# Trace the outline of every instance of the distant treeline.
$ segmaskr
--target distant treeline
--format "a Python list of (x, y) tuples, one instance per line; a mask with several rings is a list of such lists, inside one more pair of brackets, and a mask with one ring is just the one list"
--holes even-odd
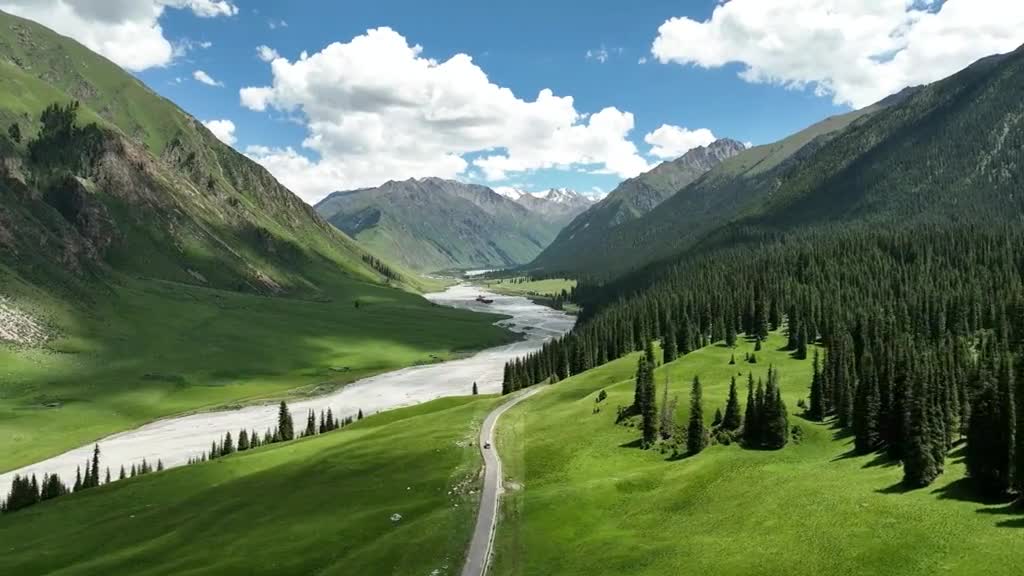
[(388, 265), (376, 257), (370, 254), (362, 254), (362, 260), (369, 265), (382, 275), (389, 280), (398, 282), (402, 280), (402, 276), (395, 271)]

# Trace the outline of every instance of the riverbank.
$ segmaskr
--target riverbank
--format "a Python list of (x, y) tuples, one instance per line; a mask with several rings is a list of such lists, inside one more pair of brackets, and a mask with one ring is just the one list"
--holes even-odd
[[(290, 404), (293, 413), (299, 420), (311, 409), (318, 413), (329, 409), (340, 418), (356, 414), (360, 410), (367, 414), (420, 403), (446, 396), (470, 395), (474, 381), (482, 394), (500, 392), (504, 365), (508, 361), (536, 350), (548, 339), (559, 336), (571, 329), (575, 321), (571, 316), (534, 304), (525, 298), (506, 296), (484, 292), (494, 303), (486, 304), (475, 301), (482, 289), (467, 285), (457, 285), (441, 293), (426, 295), (431, 302), (448, 308), (495, 314), (506, 317), (495, 324), (522, 335), (521, 340), (489, 348), (462, 359), (409, 367), (361, 379), (325, 395), (298, 400)], [(120, 466), (160, 460), (168, 467), (178, 466), (208, 450), (211, 443), (230, 431), (234, 434), (243, 428), (262, 431), (276, 424), (277, 406), (272, 404), (257, 404), (230, 410), (205, 412), (158, 420), (126, 432), (107, 437), (99, 442), (103, 454), (102, 465), (116, 471)], [(6, 492), (15, 473), (32, 474), (57, 473), (66, 481), (74, 478), (76, 467), (81, 466), (91, 454), (92, 442), (40, 462), (0, 475), (0, 491)]]

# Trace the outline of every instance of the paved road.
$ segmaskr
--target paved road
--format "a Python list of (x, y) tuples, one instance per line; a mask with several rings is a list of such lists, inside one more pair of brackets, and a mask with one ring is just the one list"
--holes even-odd
[[(485, 419), (480, 433), (479, 442), (485, 465), (485, 475), (476, 525), (465, 564), (461, 576), (485, 576), (491, 556), (498, 508), (498, 499), (503, 490), (501, 485), (502, 473), (501, 461), (494, 443), (494, 428), (501, 415), (520, 402), (540, 391), (542, 387), (536, 386), (504, 403), (490, 413)], [(491, 448), (482, 448), (486, 444), (490, 444)]]

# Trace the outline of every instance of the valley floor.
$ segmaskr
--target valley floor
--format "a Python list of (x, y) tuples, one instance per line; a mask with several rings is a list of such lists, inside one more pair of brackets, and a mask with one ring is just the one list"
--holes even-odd
[[(879, 456), (852, 456), (852, 441), (827, 425), (801, 419), (796, 400), (807, 396), (812, 360), (797, 361), (784, 351), (785, 337), (772, 335), (754, 366), (741, 361), (754, 345), (743, 341), (735, 352), (722, 346), (704, 348), (656, 371), (659, 403), (667, 377), (672, 396), (679, 395), (677, 421), (686, 422), (691, 379), (698, 374), (704, 385), (704, 413), (709, 425), (716, 408), (725, 406), (730, 376), (738, 375), (741, 404), (745, 404), (747, 371), (763, 378), (770, 363), (779, 369), (791, 425), (800, 426), (804, 439), (777, 452), (746, 450), (739, 446), (713, 446), (694, 457), (671, 462), (669, 453), (638, 449), (639, 430), (615, 424), (617, 407), (632, 404), (636, 354), (553, 385), (503, 416), (498, 439), (509, 487), (502, 505), (492, 575), (730, 574), (849, 574), (931, 575), (938, 574), (1017, 574), (1024, 563), (1024, 514), (1005, 503), (979, 501), (965, 485), (962, 447), (947, 457), (946, 471), (932, 487), (907, 492), (901, 487), (902, 467)], [(603, 389), (609, 394), (599, 413), (594, 413), (596, 395)], [(734, 352), (738, 365), (727, 364)]]
[(328, 297), (319, 301), (263, 297), (156, 281), (125, 279), (107, 292), (91, 294), (90, 301), (70, 303), (52, 298), (6, 277), (0, 286), (10, 305), (54, 331), (57, 337), (39, 348), (0, 344), (0, 471), (11, 470), (161, 417), (264, 399), (326, 391), (367, 376), (415, 364), (435, 362), (513, 340), (516, 336), (492, 324), (498, 317), (437, 306), (415, 294), (355, 281), (333, 287)]

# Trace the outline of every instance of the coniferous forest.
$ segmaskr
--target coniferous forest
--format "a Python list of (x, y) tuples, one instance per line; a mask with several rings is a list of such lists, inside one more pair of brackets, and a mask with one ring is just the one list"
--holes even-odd
[[(680, 355), (739, 334), (762, 339), (772, 330), (786, 330), (793, 355), (806, 357), (808, 344), (819, 343), (826, 349), (808, 386), (808, 418), (831, 421), (853, 433), (859, 453), (882, 452), (902, 464), (908, 486), (926, 486), (942, 473), (945, 456), (958, 444), (966, 445), (968, 471), (975, 488), (987, 494), (1003, 494), (1024, 487), (1024, 434), (1016, 435), (1024, 398), (1018, 373), (1024, 373), (1024, 270), (1019, 251), (1024, 234), (1010, 227), (952, 227), (924, 226), (909, 230), (830, 229), (800, 234), (761, 235), (727, 249), (712, 251), (665, 269), (650, 287), (629, 291), (621, 287), (580, 289), (591, 297), (579, 328), (529, 358), (506, 366), (505, 393), (547, 380), (560, 380), (646, 347), (650, 340), (660, 340), (665, 350), (677, 350)], [(751, 427), (750, 398), (761, 412), (778, 412), (770, 378), (766, 388), (750, 386), (744, 441), (755, 446), (780, 447), (785, 435)]]

